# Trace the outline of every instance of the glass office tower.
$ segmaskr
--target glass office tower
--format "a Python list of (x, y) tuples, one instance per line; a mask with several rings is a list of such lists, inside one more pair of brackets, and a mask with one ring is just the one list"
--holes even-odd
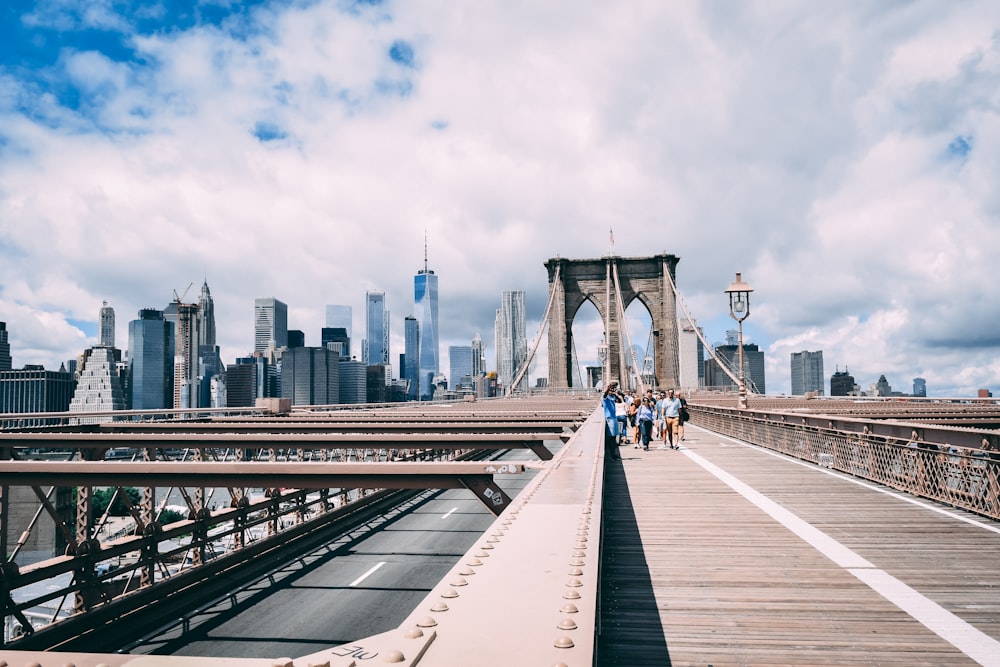
[(129, 405), (132, 409), (164, 409), (173, 407), (173, 367), (175, 350), (173, 324), (165, 319), (162, 311), (154, 309), (139, 310), (138, 319), (129, 322), (129, 342), (128, 369), (130, 398)]
[(275, 349), (287, 347), (287, 305), (272, 297), (255, 299), (255, 339), (254, 352), (266, 352), (271, 345)]
[(12, 370), (12, 358), (10, 352), (10, 345), (8, 341), (8, 335), (5, 322), (0, 321), (0, 370)]
[(366, 295), (366, 337), (362, 352), (362, 360), (365, 365), (387, 365), (389, 361), (389, 313), (386, 307), (385, 293), (381, 291), (368, 291)]
[(403, 378), (406, 382), (408, 400), (415, 400), (419, 399), (419, 361), (420, 357), (419, 348), (420, 343), (419, 332), (419, 324), (416, 318), (408, 315), (404, 320), (404, 330), (405, 346), (403, 372)]
[(429, 400), (433, 395), (432, 380), (439, 372), (438, 296), (438, 277), (428, 268), (425, 254), (425, 267), (414, 277), (414, 302), (415, 314), (419, 327), (419, 388), (421, 400)]
[[(495, 330), (495, 343), (498, 380), (506, 392), (527, 358), (527, 350), (525, 314), (525, 294), (523, 290), (503, 290), (501, 296), (501, 307), (496, 311)], [(528, 386), (528, 377), (525, 373), (515, 389), (526, 392)]]

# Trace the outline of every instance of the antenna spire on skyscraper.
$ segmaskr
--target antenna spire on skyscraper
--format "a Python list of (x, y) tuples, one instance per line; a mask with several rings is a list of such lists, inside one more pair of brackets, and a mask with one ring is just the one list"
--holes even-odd
[(427, 231), (425, 228), (425, 261), (424, 272), (427, 273), (428, 269), (428, 250), (427, 235)]

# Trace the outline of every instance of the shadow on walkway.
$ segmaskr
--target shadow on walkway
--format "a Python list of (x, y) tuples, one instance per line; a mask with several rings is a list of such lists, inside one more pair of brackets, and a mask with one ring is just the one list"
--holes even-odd
[(603, 526), (598, 625), (595, 665), (645, 665), (667, 667), (672, 664), (656, 602), (625, 473), (621, 461), (608, 461), (605, 473), (605, 492), (603, 504)]

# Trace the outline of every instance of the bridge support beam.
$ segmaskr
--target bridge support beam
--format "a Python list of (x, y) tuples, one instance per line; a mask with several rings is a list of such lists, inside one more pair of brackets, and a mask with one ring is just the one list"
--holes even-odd
[(605, 366), (609, 376), (602, 381), (615, 380), (628, 387), (624, 357), (622, 327), (614, 286), (609, 284), (612, 268), (618, 273), (622, 304), (626, 310), (637, 298), (650, 313), (653, 333), (654, 379), (659, 387), (677, 387), (679, 378), (678, 337), (676, 298), (669, 282), (675, 279), (678, 256), (664, 254), (644, 258), (607, 257), (598, 259), (579, 259), (554, 258), (547, 261), (550, 294), (554, 294), (548, 330), (549, 368), (549, 386), (553, 388), (567, 388), (572, 386), (574, 344), (571, 327), (579, 309), (587, 300), (594, 305), (606, 325), (605, 338), (608, 360)]

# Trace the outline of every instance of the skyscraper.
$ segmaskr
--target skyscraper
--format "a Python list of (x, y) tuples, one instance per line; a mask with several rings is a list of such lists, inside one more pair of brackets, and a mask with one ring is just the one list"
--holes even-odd
[(216, 325), (214, 311), (214, 302), (206, 279), (202, 286), (198, 304), (200, 321), (198, 347), (205, 347), (214, 348), (216, 345)]
[(130, 399), (127, 403), (131, 409), (164, 409), (173, 407), (172, 383), (173, 379), (174, 341), (173, 324), (165, 320), (163, 312), (155, 309), (144, 309), (139, 311), (137, 319), (130, 322), (128, 332), (128, 370)]
[(115, 313), (113, 308), (109, 306), (105, 300), (99, 314), (99, 338), (98, 345), (106, 347), (114, 347), (115, 343)]
[(411, 400), (419, 399), (420, 395), (420, 358), (419, 347), (420, 343), (419, 324), (416, 318), (408, 315), (404, 320), (404, 332), (405, 344), (403, 378), (407, 385), (407, 398)]
[(845, 396), (852, 395), (856, 388), (855, 379), (845, 367), (845, 371), (841, 372), (838, 367), (835, 373), (831, 376), (830, 383), (830, 396)]
[(423, 269), (417, 273), (414, 279), (414, 312), (419, 325), (419, 388), (421, 400), (429, 400), (433, 394), (433, 379), (439, 372), (438, 290), (438, 278), (428, 266), (426, 237), (425, 240), (425, 261)]
[(76, 385), (76, 381), (72, 373), (63, 370), (57, 371), (47, 371), (41, 366), (26, 366), (20, 370), (0, 370), (0, 413), (51, 412), (64, 412), (68, 410)]
[[(760, 394), (766, 393), (765, 376), (765, 364), (764, 353), (757, 344), (748, 343), (743, 345), (744, 373), (748, 390)], [(715, 358), (710, 358), (705, 361), (705, 386), (732, 390), (736, 390), (736, 384), (723, 372)], [(723, 359), (724, 364), (739, 377), (739, 344), (728, 344), (715, 346), (715, 355)]]
[(203, 284), (198, 304), (198, 341), (197, 354), (199, 361), (197, 372), (200, 384), (199, 395), (199, 407), (224, 407), (224, 400), (213, 400), (213, 396), (218, 399), (219, 388), (225, 386), (224, 379), (225, 369), (219, 348), (216, 343), (216, 325), (214, 313), (214, 301), (212, 297), (206, 280)]
[(330, 349), (311, 347), (293, 347), (283, 352), (281, 363), (281, 394), (283, 398), (290, 398), (293, 405), (326, 405), (339, 403), (339, 384), (340, 380), (339, 369), (339, 355)]
[(472, 341), (472, 375), (474, 380), (486, 372), (485, 347), (479, 332), (477, 332)]
[(0, 321), (0, 371), (12, 369), (12, 358), (10, 352), (10, 346), (8, 340), (8, 335), (5, 322)]
[(352, 319), (352, 307), (348, 305), (326, 305), (326, 328), (342, 328), (346, 330), (346, 335), (351, 339), (353, 330)]
[[(69, 407), (69, 412), (101, 412), (125, 409), (125, 397), (117, 367), (119, 351), (112, 347), (99, 346), (85, 350), (83, 367)], [(80, 424), (113, 421), (113, 416), (109, 416), (75, 419), (70, 422)]]
[(386, 307), (385, 295), (384, 291), (367, 291), (366, 296), (366, 338), (363, 345), (362, 360), (365, 365), (389, 365), (389, 313)]
[(913, 379), (913, 393), (912, 391), (914, 397), (926, 397), (926, 380), (921, 377), (917, 377)]
[(176, 322), (173, 385), (174, 398), (173, 399), (173, 408), (194, 408), (201, 407), (200, 402), (201, 387), (198, 378), (199, 365), (198, 346), (200, 318), (198, 317), (199, 305), (175, 302), (177, 318)]
[(817, 392), (820, 396), (824, 395), (825, 377), (823, 367), (823, 351), (810, 352), (806, 351), (791, 353), (790, 363), (791, 371), (791, 395), (804, 395), (811, 392)]
[(679, 383), (681, 388), (688, 390), (704, 386), (704, 346), (695, 328), (685, 319), (678, 323), (678, 339)]
[(449, 384), (449, 389), (456, 389), (461, 385), (471, 387), (473, 378), (473, 348), (470, 346), (449, 346), (449, 363), (450, 367)]
[(348, 330), (343, 327), (325, 327), (321, 329), (321, 347), (334, 350), (342, 357), (346, 358), (350, 358), (350, 340)]
[[(510, 388), (515, 376), (527, 358), (527, 343), (525, 333), (525, 295), (523, 290), (503, 290), (501, 297), (501, 307), (496, 311), (495, 330), (495, 344), (498, 381), (505, 391)], [(528, 378), (525, 372), (515, 390), (526, 391), (528, 387)]]
[(287, 305), (279, 300), (272, 297), (255, 299), (255, 338), (254, 351), (264, 353), (270, 349), (274, 350), (287, 347)]

